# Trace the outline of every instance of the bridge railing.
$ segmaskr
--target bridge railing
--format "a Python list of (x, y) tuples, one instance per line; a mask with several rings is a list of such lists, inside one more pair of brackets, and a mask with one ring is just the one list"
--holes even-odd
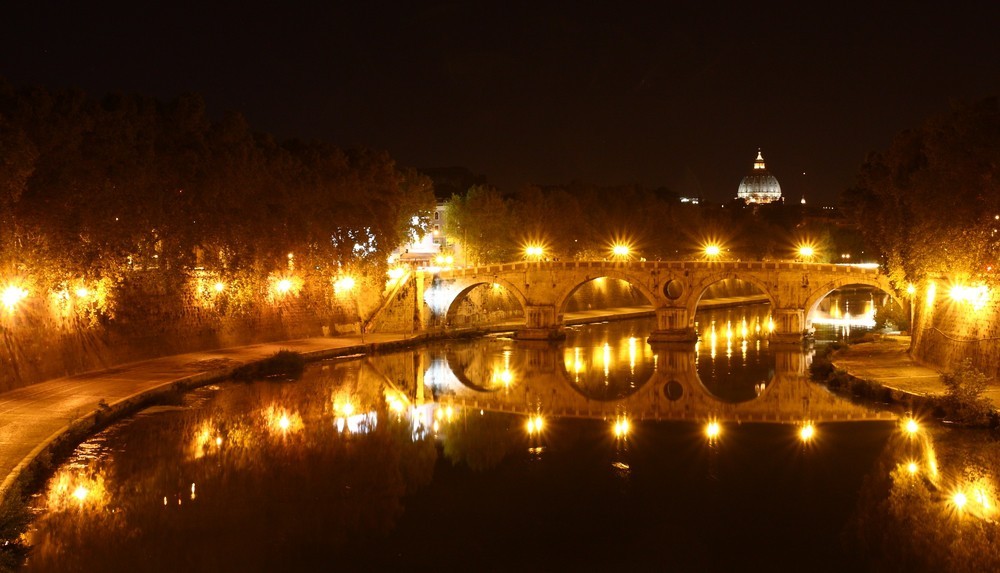
[(592, 260), (574, 260), (572, 261), (522, 261), (440, 270), (440, 274), (448, 276), (463, 276), (547, 269), (558, 270), (592, 269), (651, 270), (695, 270), (699, 269), (728, 270), (793, 270), (805, 272), (832, 272), (856, 274), (866, 276), (879, 275), (878, 267), (821, 263), (810, 263), (787, 261), (614, 261)]

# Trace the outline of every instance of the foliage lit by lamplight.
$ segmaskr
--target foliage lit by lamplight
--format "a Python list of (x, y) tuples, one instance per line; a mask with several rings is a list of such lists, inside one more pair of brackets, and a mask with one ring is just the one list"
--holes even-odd
[(387, 271), (388, 276), (390, 280), (397, 281), (403, 277), (407, 272), (404, 267), (393, 267)]
[(273, 292), (279, 296), (296, 295), (303, 286), (303, 280), (297, 276), (291, 275), (285, 276), (272, 276), (270, 280)]
[(335, 279), (334, 284), (334, 290), (336, 294), (342, 294), (347, 293), (353, 290), (356, 284), (355, 279), (349, 275), (344, 275)]
[(0, 304), (9, 312), (13, 312), (19, 303), (29, 295), (28, 291), (16, 285), (10, 285), (5, 288), (0, 296)]
[(953, 285), (949, 292), (949, 296), (953, 301), (966, 304), (973, 307), (974, 311), (982, 308), (989, 302), (990, 296), (990, 290), (984, 285), (975, 286)]

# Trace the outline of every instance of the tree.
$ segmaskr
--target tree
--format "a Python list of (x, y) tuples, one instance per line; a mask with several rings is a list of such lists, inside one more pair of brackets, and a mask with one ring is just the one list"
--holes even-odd
[(1000, 252), (997, 230), (1000, 213), (1000, 111), (996, 97), (973, 104), (959, 107), (950, 113), (929, 119), (922, 127), (899, 134), (886, 151), (871, 155), (863, 166), (856, 186), (845, 194), (845, 209), (868, 243), (875, 247), (891, 279), (898, 285), (917, 281), (929, 274), (941, 272), (992, 280)]

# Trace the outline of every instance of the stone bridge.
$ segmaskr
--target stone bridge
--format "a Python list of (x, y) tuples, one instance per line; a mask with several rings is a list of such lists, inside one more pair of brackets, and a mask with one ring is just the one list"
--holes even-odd
[(548, 416), (611, 419), (622, 415), (634, 420), (671, 420), (785, 423), (896, 420), (895, 414), (870, 409), (834, 395), (821, 385), (808, 381), (810, 356), (800, 351), (776, 352), (773, 376), (764, 383), (756, 398), (740, 402), (726, 402), (711, 393), (699, 379), (695, 353), (689, 350), (678, 350), (676, 345), (654, 345), (657, 368), (645, 382), (640, 383), (627, 395), (611, 399), (596, 399), (573, 383), (573, 377), (566, 370), (562, 354), (549, 344), (540, 342), (520, 342), (518, 346), (516, 362), (506, 365), (508, 376), (496, 377), (496, 372), (483, 369), (477, 373), (464, 369), (457, 357), (447, 352), (432, 359), (431, 364), (416, 365), (416, 387), (407, 391), (418, 405), (432, 401), (443, 406), (526, 415), (542, 414)]
[(604, 277), (625, 281), (644, 295), (656, 311), (657, 326), (649, 337), (649, 342), (689, 342), (697, 340), (694, 318), (699, 301), (710, 285), (728, 279), (736, 279), (752, 284), (766, 296), (771, 304), (775, 327), (770, 341), (781, 343), (799, 343), (813, 331), (809, 316), (832, 290), (855, 284), (877, 287), (897, 299), (898, 294), (886, 277), (876, 269), (857, 266), (786, 262), (641, 261), (629, 262), (587, 261), (549, 262), (521, 262), (444, 270), (435, 274), (417, 273), (418, 289), (435, 319), (445, 319), (469, 292), (481, 285), (501, 285), (518, 301), (524, 310), (525, 324), (516, 334), (519, 339), (538, 340), (557, 339), (563, 335), (565, 306), (568, 300), (578, 288), (590, 281)]

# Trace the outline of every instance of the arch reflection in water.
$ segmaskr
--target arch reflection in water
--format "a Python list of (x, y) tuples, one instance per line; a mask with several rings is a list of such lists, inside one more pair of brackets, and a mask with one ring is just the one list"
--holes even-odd
[[(719, 424), (713, 472), (735, 457), (773, 450), (772, 437), (793, 445), (803, 421), (811, 420), (822, 438), (833, 421), (886, 418), (837, 398), (806, 379), (808, 357), (799, 352), (773, 354), (774, 375), (765, 393), (739, 404), (722, 401), (702, 385), (691, 348), (650, 347), (629, 332), (649, 327), (639, 323), (600, 326), (621, 331), (620, 337), (591, 334), (567, 340), (566, 346), (526, 345), (499, 338), (434, 346), (416, 351), (377, 355), (364, 360), (312, 364), (301, 381), (225, 384), (188, 395), (183, 406), (141, 416), (122, 427), (123, 438), (111, 441), (103, 454), (81, 461), (86, 474), (103, 476), (102, 510), (81, 512), (73, 493), (83, 484), (89, 493), (97, 489), (75, 481), (52, 488), (67, 509), (50, 508), (37, 524), (33, 559), (38, 569), (155, 570), (206, 570), (222, 556), (231, 570), (309, 570), (315, 563), (329, 563), (331, 550), (361, 569), (398, 569), (407, 564), (393, 561), (396, 548), (414, 539), (403, 553), (410, 561), (426, 554), (427, 498), (407, 508), (418, 527), (392, 538), (392, 552), (381, 541), (419, 490), (443, 473), (430, 505), (455, 495), (470, 508), (484, 501), (478, 493), (462, 496), (462, 483), (484, 483), (466, 470), (448, 471), (454, 462), (484, 472), (518, 455), (547, 464), (575, 456), (566, 471), (574, 472), (601, 465), (627, 480), (632, 466), (648, 471), (652, 462), (696, 464), (699, 457), (679, 454), (689, 442), (698, 451), (705, 441), (702, 431), (709, 419)], [(566, 363), (574, 347), (604, 350), (609, 347), (609, 386), (635, 384), (634, 391), (596, 400), (582, 392)], [(515, 457), (495, 478), (536, 484), (513, 468), (526, 466)], [(768, 428), (762, 448), (750, 451), (742, 437), (755, 428)], [(336, 419), (371, 419), (354, 431), (338, 431)], [(688, 420), (692, 432), (676, 431), (682, 424), (655, 424), (655, 420)], [(745, 479), (743, 462), (733, 461), (734, 482)], [(686, 474), (665, 466), (661, 478)], [(460, 361), (461, 377), (448, 366), (453, 359)], [(968, 490), (966, 507), (975, 502), (975, 491)], [(538, 504), (555, 490), (542, 488)], [(509, 385), (496, 373), (512, 372)], [(559, 478), (557, 491), (565, 492), (566, 481)], [(612, 494), (607, 507), (621, 507)], [(691, 482), (678, 482), (677, 488), (695, 487)], [(648, 378), (629, 378), (647, 370)], [(762, 421), (783, 425), (745, 424)]]
[[(838, 398), (808, 380), (809, 357), (800, 351), (772, 352), (766, 344), (747, 352), (746, 360), (717, 356), (715, 360), (684, 347), (662, 346), (652, 347), (631, 333), (648, 327), (638, 320), (628, 324), (610, 324), (570, 334), (564, 346), (519, 342), (498, 338), (475, 342), (443, 352), (431, 350), (425, 360), (430, 364), (421, 378), (435, 390), (433, 399), (457, 407), (532, 415), (539, 411), (548, 416), (567, 416), (612, 419), (626, 413), (632, 420), (667, 419), (757, 421), (778, 421), (798, 424), (850, 419), (891, 419), (892, 415), (874, 413)], [(516, 383), (499, 388), (493, 382), (495, 369), (507, 363), (518, 365)], [(461, 374), (443, 366), (457, 359)], [(493, 368), (469, 368), (470, 364), (495, 364)], [(711, 376), (706, 383), (705, 371)]]
[(710, 309), (699, 311), (696, 316), (696, 328), (701, 328), (701, 336), (695, 348), (695, 356), (699, 378), (706, 389), (722, 401), (736, 403), (755, 399), (761, 395), (774, 377), (774, 355), (769, 349), (767, 337), (774, 329), (769, 304), (755, 304), (728, 308)]

